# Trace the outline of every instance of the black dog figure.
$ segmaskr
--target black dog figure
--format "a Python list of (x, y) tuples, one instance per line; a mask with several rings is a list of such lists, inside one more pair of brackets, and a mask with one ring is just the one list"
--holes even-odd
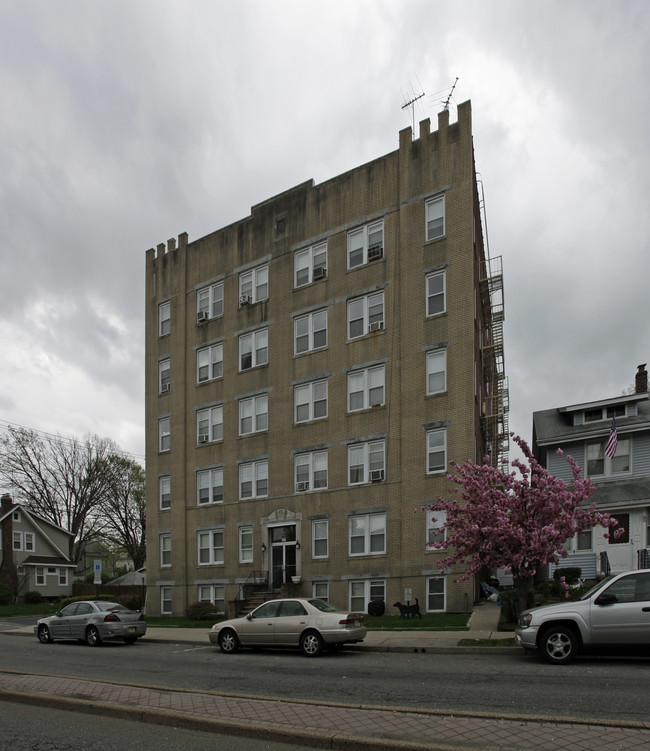
[(414, 605), (404, 605), (399, 602), (394, 603), (393, 607), (399, 608), (400, 612), (400, 618), (408, 619), (418, 616), (421, 620), (422, 616), (420, 612), (418, 599), (417, 597)]

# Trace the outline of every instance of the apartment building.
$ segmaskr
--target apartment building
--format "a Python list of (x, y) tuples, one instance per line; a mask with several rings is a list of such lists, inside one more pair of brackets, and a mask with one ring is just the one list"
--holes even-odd
[(458, 571), (440, 575), (439, 553), (426, 545), (438, 536), (440, 523), (416, 508), (449, 491), (446, 471), (449, 460), (479, 459), (488, 451), (496, 463), (508, 449), (507, 392), (503, 353), (503, 293), (500, 258), (490, 259), (483, 231), (481, 195), (474, 164), (470, 102), (458, 106), (457, 122), (450, 124), (448, 110), (439, 114), (436, 132), (425, 119), (415, 139), (410, 127), (399, 133), (399, 149), (316, 186), (311, 180), (252, 207), (249, 217), (191, 242), (185, 233), (146, 253), (147, 609), (150, 614), (180, 614), (190, 602), (212, 601), (217, 612), (237, 613), (254, 590), (325, 598), (340, 606), (366, 611), (371, 601), (384, 601), (387, 613), (395, 612), (392, 602), (418, 599), (422, 611), (468, 611), (475, 597), (474, 582), (457, 583)]

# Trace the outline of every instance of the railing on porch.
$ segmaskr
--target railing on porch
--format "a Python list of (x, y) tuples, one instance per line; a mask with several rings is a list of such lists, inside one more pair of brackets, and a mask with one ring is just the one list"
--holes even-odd
[(646, 548), (637, 550), (637, 569), (643, 569), (650, 568), (650, 549)]
[(600, 554), (600, 571), (602, 575), (609, 576), (611, 573), (611, 566), (609, 560), (608, 555), (606, 551), (602, 551)]
[(252, 596), (255, 591), (268, 590), (268, 571), (252, 571), (244, 583), (240, 586), (239, 595), (233, 602), (235, 613), (235, 617), (239, 616), (246, 603)]

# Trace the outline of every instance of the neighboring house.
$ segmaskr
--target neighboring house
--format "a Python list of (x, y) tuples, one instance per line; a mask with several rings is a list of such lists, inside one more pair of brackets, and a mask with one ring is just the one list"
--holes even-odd
[[(647, 370), (644, 364), (638, 366), (635, 381), (635, 392), (606, 399), (535, 412), (533, 416), (533, 451), (537, 459), (555, 475), (569, 481), (572, 475), (566, 461), (556, 453), (558, 448), (575, 459), (597, 487), (590, 500), (595, 501), (598, 510), (612, 514), (625, 531), (620, 537), (605, 538), (603, 527), (597, 527), (577, 535), (567, 548), (568, 556), (560, 562), (559, 567), (576, 566), (581, 567), (583, 577), (589, 578), (610, 572), (614, 573), (650, 566), (650, 407)], [(615, 421), (618, 442), (613, 456), (608, 456), (605, 450)], [(546, 573), (550, 576), (556, 567), (552, 566)]]
[(144, 586), (146, 583), (146, 568), (144, 567), (139, 569), (130, 571), (106, 583), (112, 586)]
[(440, 574), (441, 552), (426, 546), (441, 533), (431, 514), (413, 510), (449, 492), (448, 463), (491, 455), (495, 466), (508, 450), (507, 391), (503, 352), (503, 302), (500, 258), (490, 259), (482, 222), (483, 201), (475, 170), (470, 102), (459, 104), (457, 123), (449, 123), (450, 111), (439, 112), (436, 130), (424, 119), (415, 138), (410, 127), (399, 133), (399, 149), (317, 185), (310, 180), (253, 206), (250, 216), (193, 241), (184, 234), (146, 253), (147, 610), (151, 614), (180, 614), (193, 601), (211, 601), (219, 611), (235, 610), (235, 599), (259, 582), (276, 594), (289, 586), (293, 594), (327, 599), (344, 608), (366, 611), (371, 601), (384, 600), (390, 613), (396, 600), (418, 599), (423, 612), (467, 612), (477, 595), (472, 582), (457, 582), (461, 568)]
[(6, 495), (2, 497), (0, 515), (2, 548), (0, 552), (2, 563), (0, 567), (1, 579), (7, 583), (11, 581), (20, 601), (28, 591), (38, 591), (45, 597), (64, 597), (71, 594), (73, 574), (75, 566), (70, 557), (70, 550), (74, 535), (29, 510), (21, 504), (14, 504), (10, 496)]
[(100, 539), (91, 539), (82, 544), (76, 566), (75, 577), (83, 580), (88, 574), (93, 574), (96, 561), (100, 561), (102, 574), (109, 578), (114, 577), (117, 571), (129, 571), (134, 569), (133, 562), (124, 549), (110, 542)]

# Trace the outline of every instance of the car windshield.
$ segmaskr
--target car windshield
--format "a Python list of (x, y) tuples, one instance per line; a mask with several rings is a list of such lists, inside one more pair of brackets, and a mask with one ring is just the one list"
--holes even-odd
[(592, 587), (579, 598), (581, 600), (586, 600), (590, 598), (595, 592), (599, 590), (603, 587), (613, 579), (613, 575), (610, 575), (602, 580)]
[(118, 603), (110, 602), (96, 602), (95, 604), (97, 608), (101, 611), (110, 612), (119, 611), (123, 611), (128, 610), (124, 606)]
[(323, 612), (336, 612), (339, 610), (328, 602), (318, 599), (313, 599), (308, 601), (310, 605)]

